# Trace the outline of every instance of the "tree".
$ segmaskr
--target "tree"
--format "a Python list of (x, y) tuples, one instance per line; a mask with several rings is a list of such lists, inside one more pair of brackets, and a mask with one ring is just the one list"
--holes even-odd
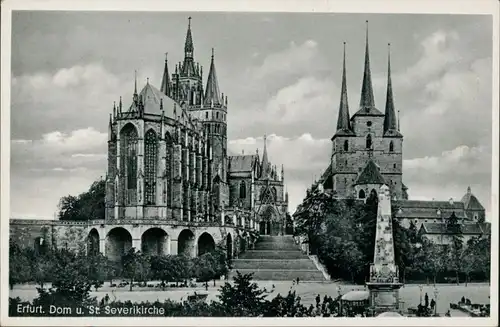
[(463, 244), (463, 235), (460, 233), (458, 233), (453, 235), (452, 239), (451, 250), (448, 254), (449, 261), (452, 267), (455, 271), (457, 286), (459, 283), (459, 273), (462, 268), (461, 265), (462, 265), (461, 258), (462, 260)]
[(26, 282), (30, 280), (30, 273), (29, 269), (26, 269), (30, 264), (25, 252), (14, 242), (10, 239), (9, 246), (9, 284), (11, 291), (15, 284), (22, 283)]
[(58, 205), (59, 211), (58, 216), (60, 220), (71, 220), (75, 221), (99, 219), (102, 220), (105, 218), (105, 180), (98, 180), (91, 185), (88, 191), (84, 192), (77, 196), (68, 195), (61, 198)]
[(89, 273), (92, 263), (83, 251), (77, 253), (69, 251), (65, 249), (59, 250), (56, 249), (51, 257), (52, 271), (50, 275), (52, 282), (51, 288), (47, 290), (42, 288), (38, 288), (39, 296), (33, 304), (45, 306), (52, 305), (70, 307), (74, 307), (87, 306), (95, 303), (95, 299), (90, 297), (90, 291), (92, 287), (98, 287), (102, 285), (102, 281), (94, 279)]
[(226, 282), (220, 289), (220, 294), (216, 295), (220, 301), (221, 310), (229, 316), (238, 317), (254, 317), (258, 316), (265, 310), (267, 302), (265, 299), (268, 293), (266, 289), (260, 289), (256, 283), (252, 282), (252, 274), (246, 274), (242, 275), (239, 271), (234, 278), (234, 286)]
[(145, 255), (138, 251), (137, 252), (135, 248), (131, 248), (122, 258), (123, 272), (123, 276), (129, 279), (130, 285), (130, 292), (133, 288), (133, 282), (136, 281), (142, 282), (147, 280), (150, 275), (150, 264), (149, 259)]

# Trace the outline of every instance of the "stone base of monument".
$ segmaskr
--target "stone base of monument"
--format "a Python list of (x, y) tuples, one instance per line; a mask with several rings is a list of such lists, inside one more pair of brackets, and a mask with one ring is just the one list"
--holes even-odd
[(378, 283), (368, 282), (366, 284), (368, 288), (370, 293), (369, 300), (369, 305), (368, 310), (371, 316), (377, 316), (383, 313), (388, 312), (396, 312), (402, 314), (404, 310), (403, 305), (404, 303), (400, 301), (399, 290), (403, 285), (402, 283)]

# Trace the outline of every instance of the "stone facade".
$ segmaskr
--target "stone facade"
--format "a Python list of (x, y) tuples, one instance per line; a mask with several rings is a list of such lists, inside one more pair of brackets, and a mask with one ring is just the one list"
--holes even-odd
[(110, 114), (108, 129), (108, 161), (106, 178), (105, 217), (104, 221), (75, 222), (19, 220), (11, 220), (11, 238), (25, 246), (32, 246), (42, 238), (49, 244), (78, 248), (83, 246), (115, 258), (131, 247), (152, 253), (197, 255), (218, 244), (225, 246), (230, 256), (236, 255), (253, 244), (262, 221), (271, 221), (277, 226), (273, 230), (278, 234), (283, 233), (288, 200), (284, 193), (283, 168), (280, 176), (268, 160), (266, 148), (261, 162), (257, 155), (242, 160), (251, 164), (237, 170), (234, 165), (240, 156), (227, 156), (227, 121), (228, 105), (227, 96), (220, 92), (217, 77), (213, 50), (205, 89), (203, 85), (203, 67), (194, 61), (194, 45), (189, 21), (184, 50), (184, 62), (175, 65), (174, 73), (170, 74), (166, 58), (161, 86), (157, 88), (148, 81), (138, 93), (136, 78), (131, 103), (126, 106), (121, 96)]

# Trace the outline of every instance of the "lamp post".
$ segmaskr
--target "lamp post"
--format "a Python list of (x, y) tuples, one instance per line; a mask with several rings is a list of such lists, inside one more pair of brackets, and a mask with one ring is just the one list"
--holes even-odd
[(434, 289), (435, 305), (435, 311), (434, 313), (436, 317), (437, 314), (437, 305), (439, 292), (436, 286)]

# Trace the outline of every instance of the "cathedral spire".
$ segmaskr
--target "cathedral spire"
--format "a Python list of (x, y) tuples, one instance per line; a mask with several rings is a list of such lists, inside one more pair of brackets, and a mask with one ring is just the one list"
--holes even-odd
[(267, 149), (267, 137), (268, 136), (264, 135), (264, 144), (262, 161), (261, 170), (261, 177), (266, 178), (270, 177), (269, 176), (270, 164), (268, 160)]
[(204, 100), (205, 101), (205, 105), (209, 105), (213, 102), (213, 105), (220, 105), (221, 103), (219, 87), (216, 72), (214, 61), (214, 49), (212, 48), (211, 64), (208, 76), (207, 83)]
[(388, 45), (389, 50), (388, 57), (388, 67), (387, 88), (386, 105), (385, 109), (384, 128), (384, 133), (385, 133), (391, 130), (396, 132), (398, 128), (397, 123), (397, 119), (394, 106), (392, 87), (391, 75), (390, 56), (390, 42)]
[(341, 91), (340, 103), (337, 122), (337, 131), (351, 131), (350, 122), (350, 117), (348, 103), (347, 85), (346, 78), (346, 44), (344, 41), (343, 62), (342, 82)]
[(186, 36), (184, 51), (185, 49), (185, 55), (186, 59), (188, 57), (193, 58), (194, 47), (193, 42), (191, 28), (191, 17), (188, 17), (188, 28)]
[(366, 43), (365, 54), (364, 73), (362, 85), (361, 95), (360, 102), (360, 109), (363, 110), (368, 111), (373, 108), (375, 108), (374, 98), (372, 85), (370, 65), (369, 54), (369, 49), (368, 26), (368, 21), (366, 21)]

